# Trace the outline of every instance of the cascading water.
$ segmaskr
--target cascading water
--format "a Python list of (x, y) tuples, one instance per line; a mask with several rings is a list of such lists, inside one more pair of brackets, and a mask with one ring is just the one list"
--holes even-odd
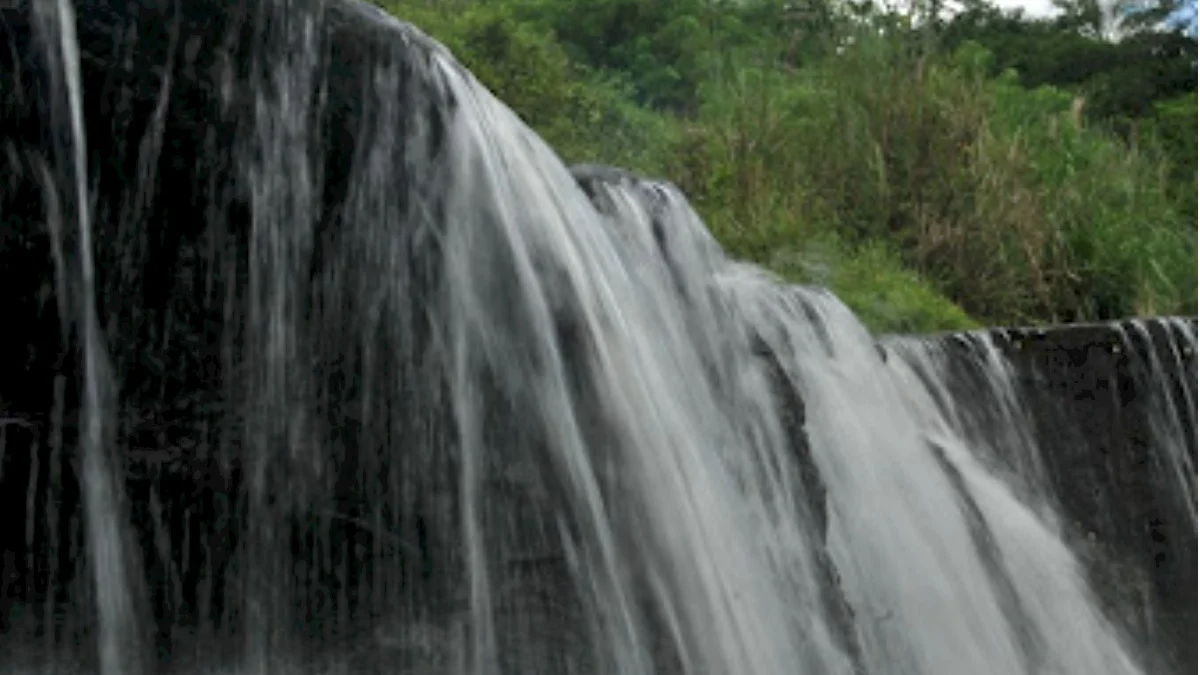
[[(126, 557), (126, 524), (120, 516), (123, 501), (113, 466), (111, 434), (112, 400), (112, 379), (95, 307), (95, 267), (92, 256), (93, 241), (89, 198), (81, 80), (73, 5), (68, 1), (33, 3), (32, 18), (45, 39), (51, 98), (52, 125), (61, 129), (61, 141), (54, 147), (59, 184), (49, 177), (45, 186), (47, 226), (52, 242), (60, 302), (71, 306), (62, 318), (71, 323), (80, 345), (82, 391), (78, 443), (83, 476), (83, 511), (95, 595), (97, 627), (97, 664), (101, 675), (138, 674), (140, 657), (137, 640), (139, 618), (132, 605), (131, 564)], [(68, 255), (74, 259), (74, 265), (67, 266)], [(73, 241), (76, 251), (68, 250)]]
[[(30, 355), (0, 369), (0, 508), (20, 515), (20, 533), (0, 541), (7, 574), (0, 592), (0, 667), (38, 672), (235, 672), (848, 674), (1138, 674), (1152, 661), (1098, 606), (1085, 569), (1072, 553), (1035, 433), (1004, 356), (979, 337), (980, 394), (997, 403), (987, 419), (972, 416), (950, 388), (944, 355), (921, 341), (897, 340), (880, 347), (837, 299), (821, 291), (783, 286), (757, 270), (728, 260), (675, 187), (595, 166), (572, 170), (432, 40), (377, 10), (349, 1), (174, 2), (81, 1), (77, 27), (67, 0), (1, 10), (0, 141), (8, 180), (0, 185), (0, 277), (12, 290), (8, 315), (34, 317), (4, 341), (6, 352)], [(1178, 488), (1195, 510), (1195, 482), (1179, 415), (1156, 426)], [(1151, 361), (1147, 378), (1178, 365)]]
[[(1189, 453), (1189, 446), (1194, 442), (1197, 409), (1194, 390), (1185, 386), (1178, 388), (1183, 400), (1177, 400), (1172, 373), (1186, 373), (1185, 361), (1188, 354), (1196, 354), (1196, 335), (1178, 318), (1167, 318), (1148, 323), (1136, 321), (1127, 322), (1122, 334), (1123, 347), (1130, 353), (1138, 353), (1138, 343), (1144, 346), (1145, 355), (1139, 364), (1141, 378), (1156, 385), (1144, 395), (1152, 402), (1151, 434), (1155, 441), (1154, 462), (1164, 465), (1161, 469), (1176, 486), (1168, 492), (1181, 500), (1191, 519), (1191, 527), (1196, 528), (1197, 494), (1197, 470), (1194, 452)], [(1183, 339), (1168, 341), (1169, 351), (1161, 357), (1155, 348), (1151, 328), (1156, 324), (1171, 334)]]
[(1043, 329), (999, 330), (948, 337), (887, 338), (885, 350), (906, 364), (938, 401), (944, 415), (971, 444), (985, 466), (1004, 481), (1074, 548), (1105, 615), (1136, 642), (1150, 672), (1190, 672), (1194, 667), (1196, 551), (1190, 544), (1195, 536), (1195, 439), (1196, 343), (1194, 322), (1176, 317), (1057, 329), (1051, 339)]

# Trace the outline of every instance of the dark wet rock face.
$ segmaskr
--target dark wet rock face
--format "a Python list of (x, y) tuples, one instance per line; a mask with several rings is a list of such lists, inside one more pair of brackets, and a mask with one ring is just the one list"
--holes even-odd
[[(246, 321), (264, 299), (251, 297), (253, 266), (263, 267), (252, 237), (256, 189), (252, 167), (266, 150), (255, 121), (272, 102), (274, 61), (287, 51), (286, 30), (266, 24), (280, 19), (255, 3), (96, 0), (76, 6), (96, 277), (94, 298), (119, 388), (115, 435), (122, 456), (126, 503), (139, 538), (129, 558), (146, 576), (148, 592), (137, 603), (157, 620), (146, 628), (162, 653), (170, 652), (176, 633), (199, 630), (227, 633), (237, 627), (248, 573), (246, 521), (256, 515), (246, 498), (248, 426), (262, 421), (245, 404), (253, 393), (253, 344)], [(423, 81), (430, 47), (416, 34), (398, 42), (396, 30), (354, 4), (330, 4), (315, 39), (316, 77), (300, 115), (308, 147), (293, 157), (313, 179), (310, 193), (292, 195), (314, 207), (293, 223), (304, 251), (276, 265), (313, 329), (304, 345), (313, 374), (296, 379), (297, 394), (320, 387), (324, 397), (304, 411), (308, 434), (345, 442), (326, 470), (279, 463), (274, 478), (290, 487), (268, 499), (295, 504), (297, 512), (277, 524), (305, 570), (286, 570), (306, 608), (299, 634), (333, 637), (350, 615), (368, 614), (362, 588), (383, 584), (367, 561), (373, 556), (393, 562), (397, 582), (434, 576), (436, 543), (415, 494), (438, 489), (438, 471), (431, 466), (422, 488), (368, 505), (364, 497), (389, 492), (387, 469), (363, 447), (394, 433), (415, 439), (449, 433), (412, 404), (412, 394), (365, 376), (378, 371), (413, 374), (406, 387), (438, 388), (437, 379), (420, 380), (398, 350), (421, 350), (429, 327), (411, 321), (403, 344), (365, 354), (355, 320), (377, 310), (363, 292), (372, 276), (392, 275), (394, 261), (366, 254), (383, 227), (357, 218), (367, 209), (351, 184), (376, 142), (432, 159), (440, 153), (440, 121), (453, 104)], [(81, 509), (78, 439), (82, 358), (71, 282), (56, 280), (55, 250), (72, 267), (79, 225), (71, 215), (67, 110), (28, 5), (0, 10), (0, 269), (6, 327), (0, 334), (0, 509), (5, 515), (0, 545), (5, 557), (0, 623), (6, 635), (30, 635), (40, 642), (73, 644), (91, 625)], [(404, 249), (407, 288), (417, 297), (437, 283), (432, 252)], [(429, 174), (405, 175), (406, 162), (392, 160), (387, 168), (397, 190), (412, 189), (397, 205), (434, 209), (430, 191), (419, 193)], [(371, 68), (388, 73), (389, 92), (364, 90)], [(294, 21), (311, 19), (317, 3), (293, 3)], [(57, 241), (50, 224), (63, 213), (64, 230)], [(388, 327), (376, 326), (373, 338), (386, 339)], [(403, 150), (390, 139), (408, 136)]]
[(1094, 583), (1106, 605), (1137, 634), (1161, 649), (1166, 663), (1184, 673), (1196, 669), (1196, 592), (1197, 546), (1195, 481), (1196, 465), (1196, 386), (1195, 321), (1117, 324), (1100, 329), (1079, 328), (1045, 335), (1009, 333), (1007, 352), (1027, 379), (1038, 431), (1051, 483), (1069, 521), (1089, 552)]
[[(1014, 473), (1042, 486), (1081, 556), (1105, 611), (1147, 649), (1153, 672), (1191, 672), (1195, 670), (1197, 536), (1196, 521), (1196, 323), (1194, 319), (1164, 319), (1044, 329), (995, 329), (988, 334), (1014, 369), (1016, 393), (1030, 414), (1038, 464), (1034, 471), (1021, 457), (996, 458)], [(940, 340), (952, 357), (949, 377), (976, 426), (988, 428), (987, 400), (972, 400), (972, 393), (986, 390), (972, 361), (978, 354), (971, 341), (953, 335)]]

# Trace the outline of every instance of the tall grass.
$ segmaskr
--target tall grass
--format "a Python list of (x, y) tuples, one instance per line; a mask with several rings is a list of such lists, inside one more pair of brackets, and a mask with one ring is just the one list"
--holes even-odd
[(1015, 323), (1112, 318), (1123, 315), (1195, 311), (1195, 238), (1170, 197), (1162, 166), (1153, 158), (1081, 123), (1073, 96), (1048, 88), (1029, 92), (1009, 77), (987, 79), (987, 52), (969, 44), (951, 58), (926, 56), (904, 42), (864, 33), (840, 54), (794, 72), (744, 66), (720, 75), (707, 87), (700, 117), (675, 153), (674, 174), (709, 214), (715, 232), (737, 253), (769, 263), (775, 251), (803, 248), (817, 234), (831, 232), (850, 246), (882, 245), (898, 253), (902, 261), (974, 317), (988, 322)]

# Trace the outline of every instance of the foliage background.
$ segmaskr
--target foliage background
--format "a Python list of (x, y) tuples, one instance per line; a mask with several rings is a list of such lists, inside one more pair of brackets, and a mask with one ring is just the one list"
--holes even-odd
[(934, 331), (979, 325), (1101, 320), (1134, 315), (1196, 313), (1196, 64), (1195, 7), (1170, 0), (1103, 6), (1092, 0), (1060, 0), (1058, 17), (1036, 20), (974, 0), (951, 12), (936, 0), (898, 7), (835, 0), (380, 0), (381, 5), (442, 41), (492, 90), (555, 147), (567, 162), (602, 162), (668, 178), (680, 185), (730, 254), (762, 264), (789, 281), (827, 285), (878, 332)]

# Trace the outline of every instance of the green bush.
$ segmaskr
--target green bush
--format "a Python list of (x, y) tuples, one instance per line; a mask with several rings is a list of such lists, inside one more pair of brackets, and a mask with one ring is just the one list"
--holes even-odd
[(809, 237), (801, 250), (777, 250), (767, 266), (788, 281), (818, 285), (828, 288), (853, 310), (862, 322), (875, 333), (925, 333), (976, 328), (978, 324), (922, 277), (904, 264), (901, 258), (881, 242), (875, 240), (854, 248), (840, 241), (831, 232)]
[(1166, 178), (1167, 167), (1151, 154), (1126, 145), (1081, 123), (1074, 99), (1064, 92), (1044, 87), (1030, 92), (1006, 77), (994, 84), (996, 124), (1020, 142), (1027, 161), (1028, 182), (1038, 190), (1040, 209), (1061, 247), (1052, 281), (1056, 291), (1052, 319), (1087, 319), (1195, 311), (1196, 244), (1193, 225), (1180, 214)]
[(1169, 168), (1169, 177), (1171, 192), (1183, 217), (1191, 222), (1197, 217), (1197, 93), (1193, 91), (1189, 94), (1156, 103), (1153, 116), (1147, 129), (1148, 140), (1158, 148)]

